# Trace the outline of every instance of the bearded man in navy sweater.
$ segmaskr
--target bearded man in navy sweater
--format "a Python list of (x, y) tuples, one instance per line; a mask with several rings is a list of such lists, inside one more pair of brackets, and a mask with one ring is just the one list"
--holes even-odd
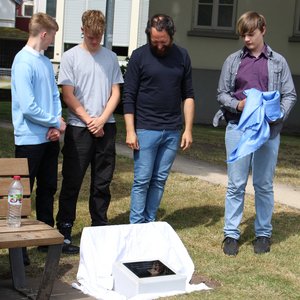
[[(164, 187), (179, 146), (185, 151), (192, 145), (192, 129), (194, 114), (194, 93), (192, 83), (192, 72), (190, 58), (187, 51), (174, 43), (173, 38), (175, 31), (174, 23), (171, 17), (164, 14), (156, 14), (147, 23), (146, 32), (148, 40), (147, 44), (135, 50), (130, 58), (125, 76), (123, 95), (123, 105), (126, 128), (126, 144), (133, 150), (134, 160), (134, 178), (131, 195), (130, 223), (145, 223), (155, 221), (157, 213), (164, 191)], [(181, 136), (183, 117), (185, 125)]]

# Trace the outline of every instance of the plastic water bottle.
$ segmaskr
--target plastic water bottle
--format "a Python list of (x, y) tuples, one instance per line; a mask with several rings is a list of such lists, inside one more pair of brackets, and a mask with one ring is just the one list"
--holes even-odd
[(7, 226), (10, 227), (16, 227), (14, 228), (20, 227), (21, 223), (21, 214), (23, 195), (23, 187), (21, 181), (20, 182), (21, 177), (19, 176), (14, 176), (13, 179), (12, 183), (10, 185), (8, 193), (8, 207), (7, 222)]

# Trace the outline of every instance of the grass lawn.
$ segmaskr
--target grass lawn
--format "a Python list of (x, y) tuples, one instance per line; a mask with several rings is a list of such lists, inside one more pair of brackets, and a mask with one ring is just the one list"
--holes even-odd
[[(162, 203), (158, 213), (158, 220), (166, 221), (175, 229), (188, 251), (195, 265), (195, 274), (209, 284), (214, 286), (214, 290), (166, 298), (167, 299), (246, 299), (300, 299), (300, 266), (299, 262), (300, 252), (300, 211), (276, 203), (273, 218), (273, 242), (271, 252), (264, 255), (254, 255), (251, 242), (254, 238), (253, 228), (254, 214), (253, 196), (246, 195), (245, 209), (241, 227), (242, 234), (240, 252), (236, 258), (226, 257), (221, 250), (225, 190), (223, 186), (210, 184), (194, 177), (172, 172), (167, 183)], [(130, 193), (133, 175), (133, 165), (132, 160), (118, 155), (114, 179), (111, 186), (112, 200), (109, 210), (109, 217), (111, 224), (128, 224)], [(211, 128), (206, 126), (196, 126), (194, 133), (194, 148), (189, 155), (200, 158), (207, 161), (224, 164), (224, 130)], [(299, 185), (300, 177), (299, 172), (300, 148), (299, 137), (283, 136), (278, 165), (278, 170), (283, 169), (281, 176), (285, 177), (287, 182)], [(77, 219), (73, 230), (74, 243), (79, 245), (82, 228), (90, 225), (87, 198), (89, 191), (89, 174), (87, 174), (82, 187), (77, 206)], [(79, 255), (71, 256), (62, 255), (58, 273), (58, 277), (63, 281), (70, 283), (75, 281), (79, 260)], [(11, 129), (0, 128), (0, 157), (7, 157), (13, 156), (13, 133)], [(45, 255), (37, 252), (35, 248), (30, 248), (29, 253), (32, 262), (30, 266), (26, 268), (28, 276), (37, 277), (41, 275)], [(0, 250), (0, 279), (10, 278), (7, 250)], [(124, 142), (125, 137), (122, 118), (118, 117), (118, 141)], [(61, 172), (59, 171), (59, 191), (61, 184)], [(56, 194), (55, 211), (57, 211), (57, 196)], [(205, 143), (207, 145), (200, 150), (200, 146)], [(211, 151), (216, 148), (216, 152)]]
[[(194, 125), (193, 132), (193, 143), (191, 148), (187, 152), (179, 151), (179, 154), (192, 158), (219, 165), (225, 166), (225, 147), (224, 142), (225, 128), (214, 128), (213, 126), (205, 125)], [(275, 181), (278, 182), (298, 187), (300, 186), (300, 136), (298, 135), (281, 134), (281, 141), (278, 160), (275, 177)], [(118, 132), (117, 141), (121, 143), (125, 143), (126, 134), (123, 117), (120, 115), (116, 115), (118, 126)]]
[[(225, 149), (224, 140), (225, 128), (217, 128), (207, 125), (194, 125), (193, 134), (193, 145), (187, 152), (179, 151), (180, 154), (195, 159), (199, 159), (211, 163), (225, 166)], [(281, 141), (278, 160), (275, 177), (275, 181), (297, 187), (300, 186), (300, 136), (298, 135), (281, 134)], [(10, 102), (0, 101), (0, 121), (7, 121), (11, 122), (11, 106)], [(117, 120), (118, 127), (117, 138), (117, 142), (125, 143), (126, 134), (125, 129), (123, 116), (116, 114), (115, 116)], [(63, 114), (66, 119), (66, 109), (63, 109)]]

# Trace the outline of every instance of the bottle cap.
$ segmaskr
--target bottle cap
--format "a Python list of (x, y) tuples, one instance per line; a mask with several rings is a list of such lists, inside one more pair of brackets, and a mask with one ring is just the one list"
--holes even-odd
[(12, 177), (14, 178), (12, 179), (16, 180), (20, 180), (22, 178), (18, 175), (16, 175)]

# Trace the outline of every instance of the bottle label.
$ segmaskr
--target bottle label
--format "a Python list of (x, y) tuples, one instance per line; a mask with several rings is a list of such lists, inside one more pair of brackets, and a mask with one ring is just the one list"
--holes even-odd
[(15, 205), (15, 206), (23, 204), (22, 203), (22, 194), (11, 194), (13, 195), (8, 195), (8, 203), (11, 205)]

